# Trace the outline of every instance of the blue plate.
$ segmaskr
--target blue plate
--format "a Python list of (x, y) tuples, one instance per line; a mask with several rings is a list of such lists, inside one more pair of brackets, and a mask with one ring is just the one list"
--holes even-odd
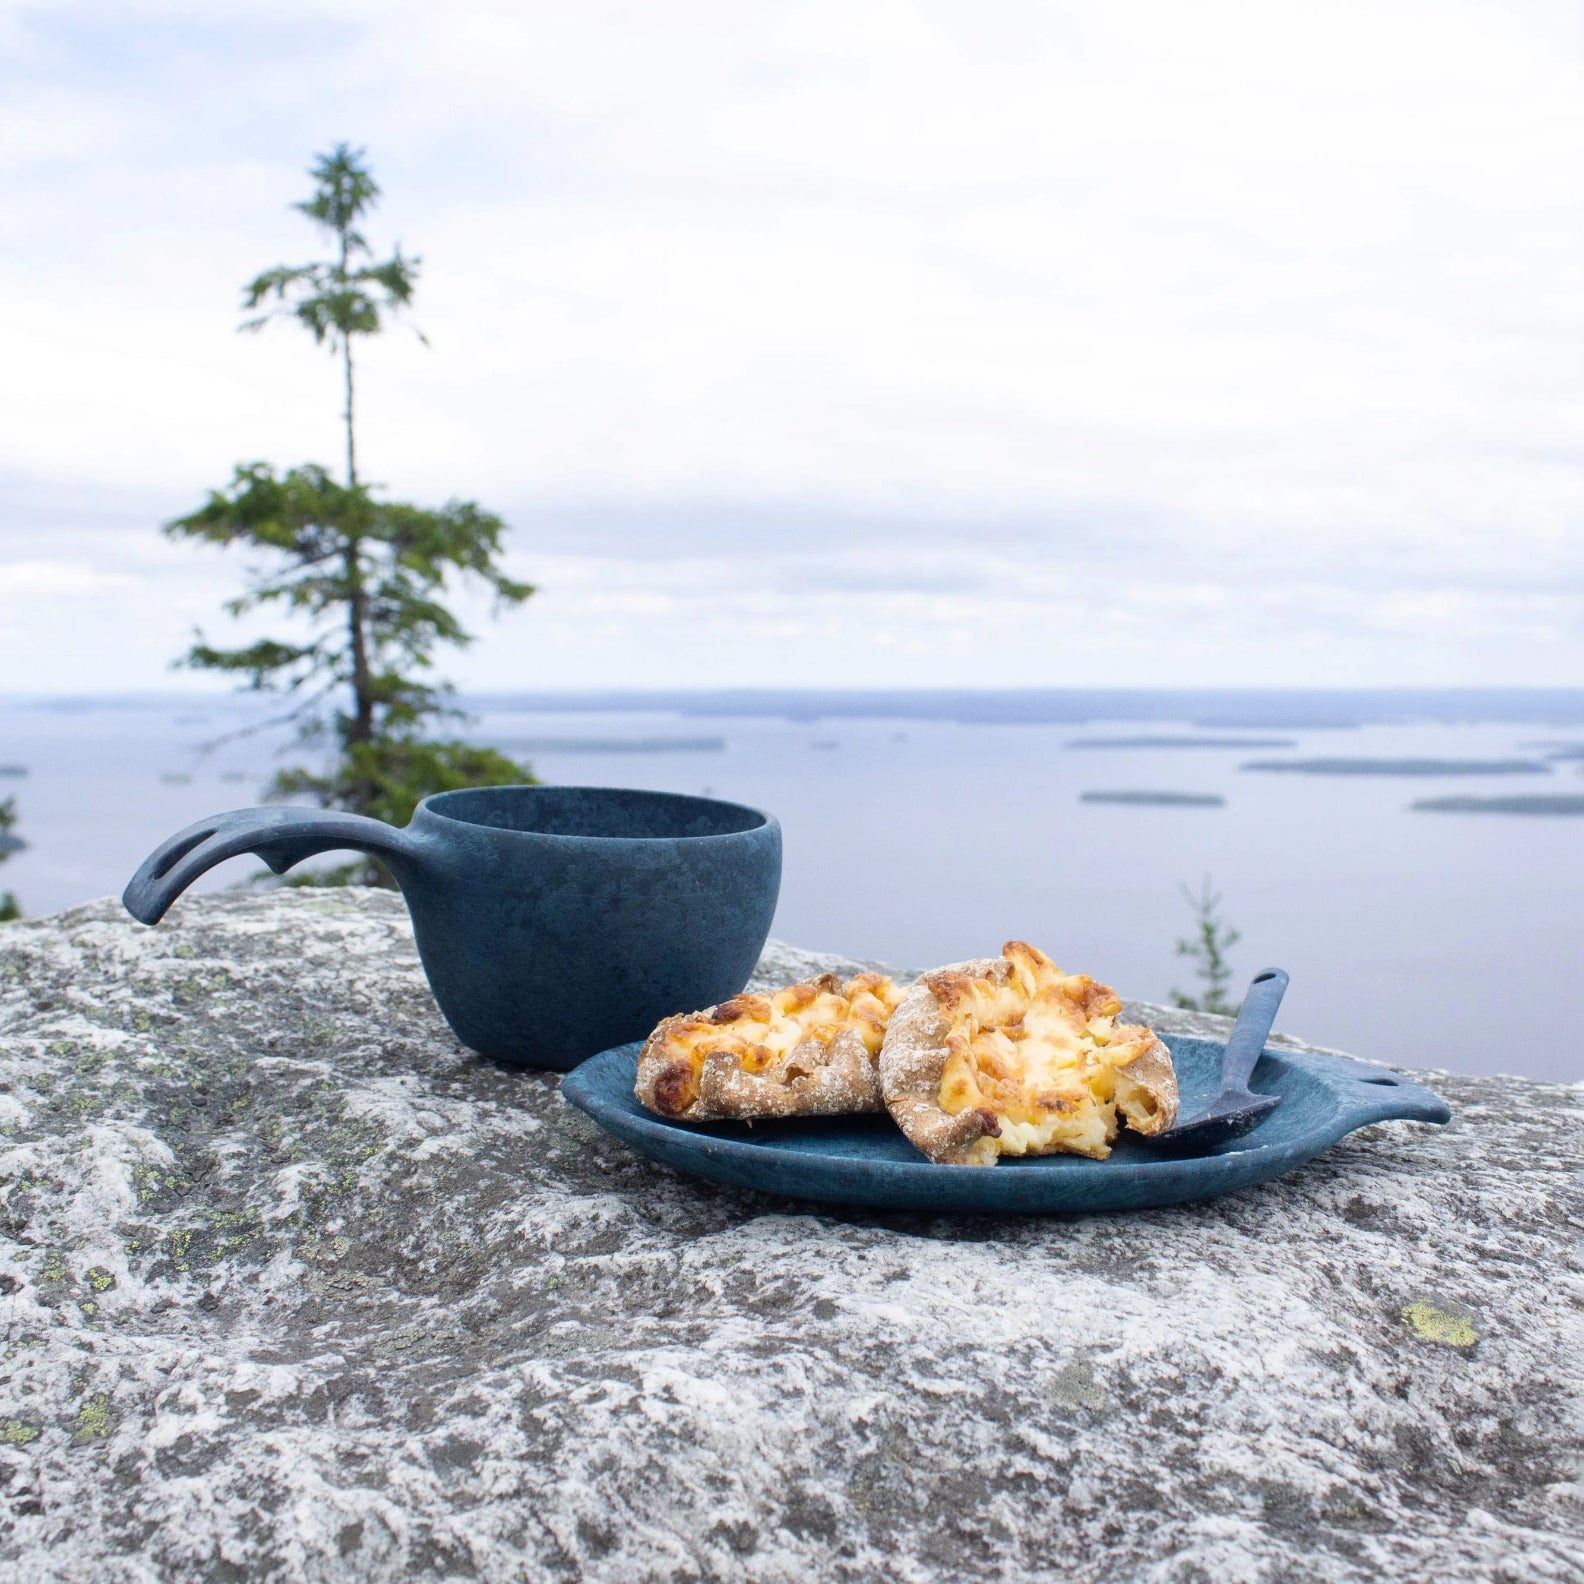
[[(633, 1094), (639, 1045), (634, 1042), (591, 1057), (562, 1080), (562, 1094), (607, 1130), (655, 1160), (712, 1181), (783, 1196), (844, 1204), (938, 1212), (1070, 1212), (1123, 1210), (1170, 1204), (1234, 1191), (1287, 1173), (1361, 1126), (1393, 1117), (1440, 1124), (1450, 1120), (1450, 1109), (1435, 1093), (1386, 1069), (1317, 1054), (1266, 1050), (1255, 1069), (1251, 1087), (1284, 1099), (1251, 1132), (1209, 1153), (1180, 1159), (1152, 1149), (1124, 1129), (1107, 1161), (1064, 1155), (1004, 1160), (992, 1168), (937, 1165), (924, 1160), (885, 1114), (738, 1124), (689, 1124), (666, 1121), (643, 1109)], [(1218, 1082), (1223, 1047), (1218, 1042), (1167, 1034), (1186, 1117), (1203, 1107)]]

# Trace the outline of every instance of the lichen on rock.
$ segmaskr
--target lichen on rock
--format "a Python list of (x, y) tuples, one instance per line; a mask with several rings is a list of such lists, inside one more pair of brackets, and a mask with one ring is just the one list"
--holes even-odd
[[(1114, 1218), (981, 1220), (812, 1208), (691, 1181), (639, 1157), (562, 1102), (555, 1075), (503, 1072), (457, 1046), (427, 994), (400, 899), (380, 891), (285, 891), (184, 900), (158, 930), (137, 926), (108, 901), (5, 929), (0, 949), (0, 1571), (31, 1579), (940, 1580), (1584, 1579), (1580, 1465), (1584, 1361), (1584, 1091), (1515, 1080), (1434, 1077), (1457, 1111), (1451, 1128), (1374, 1125), (1280, 1182), (1222, 1200)], [(761, 983), (859, 965), (773, 945)], [(1165, 1027), (1225, 1025), (1142, 1007)]]

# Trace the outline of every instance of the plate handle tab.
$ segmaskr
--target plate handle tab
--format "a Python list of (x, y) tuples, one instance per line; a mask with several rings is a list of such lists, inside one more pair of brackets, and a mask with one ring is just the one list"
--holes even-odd
[(1442, 1098), (1427, 1088), (1388, 1069), (1369, 1067), (1361, 1063), (1336, 1064), (1344, 1069), (1339, 1073), (1352, 1128), (1378, 1121), (1400, 1119), (1443, 1125), (1451, 1121), (1452, 1110)]

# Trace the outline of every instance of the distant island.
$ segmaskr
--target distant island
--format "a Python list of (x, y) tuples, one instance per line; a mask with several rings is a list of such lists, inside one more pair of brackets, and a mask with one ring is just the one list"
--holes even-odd
[(21, 839), (7, 832), (0, 831), (0, 858), (6, 857), (25, 848), (27, 844)]
[(1265, 714), (1253, 709), (1245, 714), (1195, 717), (1189, 724), (1196, 728), (1210, 730), (1276, 730), (1281, 731), (1304, 730), (1345, 731), (1356, 730), (1364, 723), (1359, 715), (1307, 710), (1301, 707), (1273, 710)]
[(1584, 795), (1520, 795), (1493, 797), (1456, 796), (1418, 800), (1410, 805), (1411, 811), (1506, 814), (1536, 816), (1584, 816)]
[(21, 778), (29, 775), (26, 767), (19, 764), (0, 764), (0, 777), (13, 778)]
[(1533, 774), (1551, 774), (1551, 767), (1543, 762), (1528, 760), (1405, 758), (1314, 758), (1308, 759), (1250, 761), (1239, 767), (1246, 771), (1281, 772), (1325, 776), (1383, 776), (1416, 777)]
[(1088, 737), (1070, 739), (1063, 746), (1076, 749), (1177, 749), (1181, 748), (1230, 749), (1287, 748), (1297, 747), (1297, 739), (1280, 737), (1236, 736), (1211, 737), (1180, 735), (1140, 735), (1142, 736)]
[(1119, 791), (1085, 791), (1080, 796), (1080, 802), (1091, 803), (1181, 807), (1223, 807), (1226, 800), (1221, 795), (1192, 793), (1177, 791), (1123, 790)]
[(951, 721), (970, 725), (1051, 724), (1100, 729), (1128, 724), (1172, 730), (1191, 720), (1194, 726), (1243, 734), (1439, 722), (1447, 724), (1520, 723), (1538, 735), (1584, 728), (1584, 688), (1376, 688), (1360, 689), (861, 689), (607, 690), (568, 692), (475, 693), (457, 699), (463, 707), (477, 712), (673, 711), (693, 716), (777, 717), (799, 721), (861, 719)]

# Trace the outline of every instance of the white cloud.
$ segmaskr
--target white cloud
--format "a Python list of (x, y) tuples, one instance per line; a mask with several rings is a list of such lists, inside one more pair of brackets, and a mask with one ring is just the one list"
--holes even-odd
[(762, 5), (297, 4), (288, 7), (82, 4), (0, 9), (11, 67), (0, 283), (0, 470), (27, 486), (0, 503), (0, 562), (82, 560), (152, 578), (135, 641), (108, 618), (58, 674), (141, 655), (173, 651), (224, 580), (224, 565), (159, 545), (152, 530), (245, 458), (335, 458), (337, 389), (325, 357), (287, 329), (235, 336), (236, 287), (261, 264), (311, 253), (313, 235), (290, 211), (310, 151), (348, 133), (368, 145), (388, 198), (369, 229), (424, 254), (418, 314), (434, 350), (393, 335), (364, 359), (362, 452), (372, 473), (404, 495), (483, 498), (518, 524), (513, 554), (544, 592), (461, 663), (478, 680), (709, 683), (720, 669), (702, 634), (761, 681), (1558, 681), (1584, 661), (1584, 554), (1579, 538), (1584, 113), (1566, 47), (1578, 20), (1561, 5), (1123, 0), (1061, 9), (1014, 0), (840, 0)]
[(102, 572), (80, 564), (34, 560), (23, 560), (0, 565), (0, 599), (38, 599), (71, 601), (84, 597), (137, 590), (141, 588), (140, 580), (123, 574)]

